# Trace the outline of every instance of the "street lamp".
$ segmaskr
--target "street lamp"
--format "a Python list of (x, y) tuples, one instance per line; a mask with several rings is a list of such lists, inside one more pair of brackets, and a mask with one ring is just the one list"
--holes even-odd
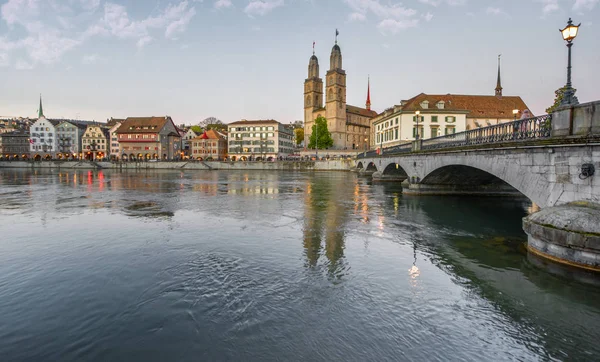
[(514, 116), (514, 120), (516, 121), (517, 115), (519, 111), (518, 109), (513, 109), (513, 110), (512, 112)]
[(366, 138), (364, 139), (365, 143), (364, 156), (365, 157), (366, 157), (367, 147), (368, 138)]
[(571, 18), (569, 18), (567, 25), (563, 30), (558, 29), (562, 34), (563, 39), (567, 42), (568, 52), (567, 82), (565, 88), (563, 95), (563, 98), (561, 102), (561, 106), (574, 105), (579, 103), (571, 84), (571, 48), (573, 44), (573, 41), (577, 35), (578, 31), (578, 27), (582, 24), (577, 25), (573, 25)]
[(416, 121), (416, 140), (420, 139), (419, 138), (419, 125), (420, 111), (417, 110), (415, 113)]

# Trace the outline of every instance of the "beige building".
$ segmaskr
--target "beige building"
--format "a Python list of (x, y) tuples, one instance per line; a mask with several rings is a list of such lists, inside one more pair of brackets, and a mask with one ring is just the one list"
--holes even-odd
[(228, 155), (231, 160), (265, 160), (270, 161), (286, 157), (294, 153), (294, 136), (293, 132), (282, 124), (274, 120), (243, 120), (228, 124)]
[(190, 145), (191, 158), (199, 160), (225, 160), (227, 157), (227, 146), (228, 148), (227, 139), (221, 134), (214, 130), (208, 130), (201, 135), (188, 141)]
[(177, 159), (182, 157), (181, 146), (181, 137), (170, 116), (163, 117), (130, 117), (124, 120), (116, 132), (118, 137), (119, 149), (119, 153), (122, 160), (146, 160), (155, 159), (170, 160)]
[(102, 126), (96, 124), (94, 125), (88, 125), (82, 137), (82, 146), (83, 158), (87, 160), (98, 160), (108, 158), (109, 150), (109, 144), (110, 138), (108, 129)]
[[(324, 95), (323, 86), (323, 81), (320, 77), (319, 70), (318, 58), (313, 54), (309, 61), (308, 76), (304, 83), (304, 128), (305, 132), (304, 145), (308, 145), (315, 119), (321, 116), (326, 118), (328, 129), (333, 139), (333, 149), (340, 150), (363, 150), (365, 143), (365, 137), (369, 143), (371, 119), (377, 116), (376, 112), (371, 110), (370, 91), (368, 86), (367, 94), (366, 109), (346, 104), (346, 72), (342, 68), (342, 57), (341, 50), (337, 43), (336, 35), (336, 43), (333, 47), (330, 57), (330, 67), (326, 74), (326, 89)], [(325, 105), (322, 103), (325, 95)]]

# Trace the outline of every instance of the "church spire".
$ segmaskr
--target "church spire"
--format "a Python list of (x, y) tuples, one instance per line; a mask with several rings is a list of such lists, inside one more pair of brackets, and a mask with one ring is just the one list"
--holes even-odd
[(501, 55), (502, 54), (498, 55), (498, 70), (497, 81), (497, 85), (495, 89), (495, 95), (498, 97), (502, 97), (502, 91), (501, 80), (500, 65), (500, 61)]
[(368, 76), (368, 87), (367, 94), (366, 105), (366, 109), (369, 110), (371, 109), (370, 92), (370, 76)]
[(44, 117), (42, 103), (42, 97), (40, 93), (40, 101), (38, 113), (38, 118)]

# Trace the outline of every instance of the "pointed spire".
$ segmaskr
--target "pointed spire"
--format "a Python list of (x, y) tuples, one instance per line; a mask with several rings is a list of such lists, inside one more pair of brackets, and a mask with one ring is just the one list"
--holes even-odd
[(495, 89), (495, 95), (498, 97), (502, 97), (502, 91), (501, 80), (500, 65), (500, 61), (501, 55), (502, 54), (498, 55), (498, 70), (497, 81), (497, 85)]
[(367, 93), (366, 108), (367, 110), (371, 110), (370, 90), (370, 76), (368, 76), (368, 88)]
[(38, 118), (44, 117), (42, 103), (42, 97), (40, 93), (40, 101), (38, 113)]
[(337, 38), (339, 34), (339, 32), (337, 28), (336, 27), (335, 36), (335, 44), (337, 44)]

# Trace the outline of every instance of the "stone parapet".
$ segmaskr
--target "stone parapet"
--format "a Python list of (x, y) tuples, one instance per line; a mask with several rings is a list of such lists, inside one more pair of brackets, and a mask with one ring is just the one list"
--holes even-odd
[(552, 137), (571, 136), (585, 136), (600, 135), (600, 101), (588, 102), (590, 103), (579, 104), (574, 106), (562, 107), (556, 110), (552, 115)]

